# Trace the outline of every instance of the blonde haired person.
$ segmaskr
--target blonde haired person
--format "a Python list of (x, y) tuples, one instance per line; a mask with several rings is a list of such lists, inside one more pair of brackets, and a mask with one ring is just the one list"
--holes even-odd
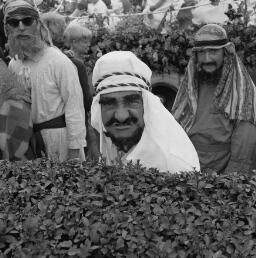
[[(47, 27), (51, 35), (53, 44), (61, 49), (65, 48), (64, 47), (64, 32), (66, 28), (66, 26), (65, 17), (55, 12), (48, 12), (41, 15), (42, 20)], [(84, 101), (84, 105), (86, 114), (89, 112), (91, 104), (92, 98), (92, 94), (89, 88), (87, 71), (83, 61), (81, 60), (77, 60), (79, 59), (74, 56), (74, 54), (69, 54), (68, 56), (75, 65), (77, 69), (80, 83), (83, 91)], [(78, 36), (80, 27), (78, 30), (70, 31), (72, 34), (73, 37), (74, 31)]]
[(81, 26), (79, 23), (75, 22), (71, 22), (66, 28), (64, 32), (64, 35), (65, 45), (70, 48), (71, 51), (74, 57), (84, 62), (85, 56), (87, 53), (91, 44), (91, 40), (93, 35), (91, 31), (85, 27)]

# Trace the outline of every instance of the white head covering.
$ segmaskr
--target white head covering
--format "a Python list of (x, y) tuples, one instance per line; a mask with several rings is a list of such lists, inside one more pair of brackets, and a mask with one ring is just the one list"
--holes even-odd
[(176, 121), (168, 110), (163, 106), (158, 97), (154, 95), (149, 91), (150, 87), (151, 71), (149, 67), (139, 59), (131, 52), (127, 51), (113, 51), (101, 57), (96, 63), (93, 72), (92, 80), (97, 94), (94, 98), (91, 109), (91, 124), (100, 134), (100, 151), (108, 165), (113, 164), (117, 158), (118, 151), (116, 146), (112, 143), (111, 139), (104, 134), (105, 129), (102, 122), (101, 107), (99, 103), (100, 95), (112, 92), (123, 91), (140, 91), (142, 94), (144, 110), (144, 121), (145, 125), (141, 139), (127, 154), (125, 158), (126, 161), (135, 161), (140, 160), (141, 164), (148, 168), (153, 167), (158, 169), (163, 172), (168, 171), (172, 173), (184, 171), (191, 171), (200, 169), (198, 157), (194, 147), (185, 132)]

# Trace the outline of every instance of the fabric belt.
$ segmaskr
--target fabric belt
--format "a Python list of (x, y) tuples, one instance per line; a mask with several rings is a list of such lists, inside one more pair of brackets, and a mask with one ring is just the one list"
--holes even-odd
[(33, 130), (34, 132), (38, 132), (44, 129), (62, 128), (66, 127), (65, 116), (65, 114), (64, 114), (60, 116), (44, 122), (36, 124), (33, 125)]
[(36, 124), (33, 125), (33, 129), (34, 133), (31, 145), (35, 156), (37, 158), (39, 158), (43, 156), (47, 156), (47, 154), (45, 146), (42, 135), (41, 134), (41, 130), (45, 129), (49, 129), (62, 128), (66, 127), (65, 116), (65, 114), (64, 114), (60, 116), (44, 122)]
[(194, 145), (197, 151), (208, 152), (214, 152), (229, 151), (230, 149), (230, 143), (218, 144), (213, 144), (211, 145), (207, 144), (203, 144), (195, 142), (193, 142)]

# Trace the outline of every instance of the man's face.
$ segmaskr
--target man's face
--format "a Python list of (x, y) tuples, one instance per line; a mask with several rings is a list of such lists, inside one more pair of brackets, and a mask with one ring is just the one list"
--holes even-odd
[(121, 149), (127, 152), (128, 150), (140, 140), (144, 127), (144, 122), (143, 113), (144, 115), (143, 102), (141, 92), (135, 91), (121, 91), (100, 95), (100, 102), (101, 106), (102, 120), (103, 124), (107, 132), (107, 135), (111, 137), (112, 141)]
[(33, 17), (22, 15), (16, 15), (12, 17), (8, 17), (6, 22), (7, 24), (7, 30), (8, 34), (11, 34), (13, 39), (18, 40), (20, 44), (28, 44), (31, 39), (36, 35), (38, 35), (38, 25), (37, 21)]
[(223, 48), (219, 49), (206, 49), (197, 51), (197, 56), (199, 67), (201, 67), (203, 71), (204, 71), (207, 73), (213, 73), (220, 68), (223, 64), (224, 57), (224, 53)]

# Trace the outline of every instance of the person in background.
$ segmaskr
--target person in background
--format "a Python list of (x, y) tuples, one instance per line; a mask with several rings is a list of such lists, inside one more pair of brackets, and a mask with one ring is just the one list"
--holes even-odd
[(144, 23), (148, 26), (154, 29), (158, 29), (162, 22), (165, 17), (165, 15), (169, 8), (171, 7), (172, 3), (171, 1), (165, 0), (147, 0), (144, 8), (143, 13), (148, 14), (144, 16)]
[(77, 66), (79, 77), (80, 82), (83, 90), (86, 125), (87, 132), (86, 136), (87, 144), (86, 153), (89, 157), (93, 156), (90, 154), (95, 146), (92, 146), (93, 142), (92, 138), (95, 137), (91, 129), (89, 120), (92, 101), (92, 97), (94, 93), (94, 90), (91, 83), (90, 83), (88, 78), (85, 60), (85, 56), (88, 52), (93, 34), (90, 30), (82, 26), (76, 22), (71, 22), (66, 28), (64, 34), (65, 44), (70, 50), (64, 52), (73, 62)]
[(64, 161), (68, 159), (75, 159), (84, 160), (84, 148), (86, 145), (86, 139), (85, 116), (84, 112), (82, 92), (76, 68), (66, 55), (65, 55), (57, 48), (52, 45), (51, 39), (49, 31), (41, 19), (37, 8), (34, 3), (28, 0), (7, 0), (4, 6), (4, 19), (5, 29), (8, 39), (8, 44), (11, 56), (13, 57), (9, 65), (10, 69), (23, 81), (26, 82), (26, 89), (31, 97), (31, 112), (34, 132), (36, 137), (36, 144), (35, 149), (37, 157), (42, 156), (42, 152), (51, 159), (59, 161)]
[(130, 12), (132, 8), (131, 4), (129, 0), (111, 0), (111, 9), (110, 7), (108, 13), (120, 14), (123, 13), (128, 13)]
[(131, 12), (132, 8), (132, 4), (131, 4), (130, 0), (121, 0), (121, 1), (123, 5), (123, 13), (125, 14)]
[[(42, 20), (47, 26), (49, 30), (52, 40), (53, 44), (61, 49), (65, 48), (64, 47), (64, 34), (66, 27), (65, 17), (55, 12), (48, 12), (50, 13), (45, 13), (41, 15)], [(83, 94), (84, 105), (86, 118), (86, 123), (87, 121), (87, 115), (90, 110), (92, 99), (92, 93), (90, 89), (86, 67), (81, 58), (77, 58), (74, 53), (72, 49), (70, 52), (69, 50), (68, 55), (67, 55), (70, 59), (75, 65), (77, 69), (79, 78), (79, 81), (82, 88)], [(71, 44), (73, 48), (73, 46), (74, 42), (72, 40)], [(81, 33), (83, 33), (83, 30), (81, 30)], [(78, 36), (76, 39), (79, 38)]]
[(185, 30), (192, 26), (193, 25), (192, 18), (193, 20), (192, 10), (195, 8), (191, 8), (197, 4), (197, 1), (195, 0), (185, 0), (183, 4), (182, 3), (181, 8), (188, 7), (192, 6), (188, 9), (180, 9), (177, 14), (176, 18), (178, 22), (179, 26), (180, 29), (184, 29)]
[(199, 29), (195, 36), (195, 46), (185, 74), (184, 79), (179, 88), (172, 111), (174, 116), (187, 133), (198, 152), (201, 168), (213, 170), (219, 173), (225, 172), (244, 171), (246, 172), (254, 168), (252, 164), (256, 156), (256, 88), (246, 69), (236, 53), (233, 43), (229, 42), (227, 36), (226, 32), (221, 26), (214, 24), (208, 24)]
[(73, 12), (69, 17), (73, 18), (80, 17), (85, 14), (87, 13), (88, 4), (88, 0), (79, 0), (77, 3), (76, 8)]
[(194, 147), (185, 132), (175, 120), (171, 114), (162, 104), (157, 96), (150, 92), (150, 84), (152, 72), (148, 66), (139, 59), (130, 51), (114, 51), (106, 54), (99, 58), (94, 67), (92, 80), (95, 88), (96, 96), (94, 97), (91, 109), (91, 124), (98, 134), (98, 140), (99, 152), (106, 161), (108, 165), (114, 164), (120, 160), (125, 163), (131, 161), (136, 162), (139, 160), (142, 165), (148, 168), (152, 167), (158, 169), (162, 172), (179, 173), (177, 172), (200, 170), (198, 157)]
[(111, 10), (111, 0), (103, 0), (103, 1), (109, 10), (110, 8)]
[(98, 15), (107, 16), (108, 12), (108, 9), (105, 3), (101, 0), (89, 0), (88, 4), (88, 8), (87, 10), (89, 15)]
[(41, 14), (41, 18), (43, 22), (47, 27), (50, 33), (52, 40), (53, 44), (60, 49), (63, 49), (64, 39), (64, 33), (66, 26), (65, 17), (62, 15), (56, 12), (46, 12), (48, 13), (43, 13)]
[(83, 62), (85, 61), (85, 55), (88, 54), (89, 49), (91, 44), (92, 36), (93, 36), (92, 31), (83, 26), (81, 26), (78, 22), (74, 21), (69, 24), (66, 28), (64, 32), (64, 36), (65, 44), (71, 51), (72, 55), (79, 60)]
[(120, 14), (124, 12), (124, 9), (123, 4), (121, 0), (111, 0), (111, 9), (108, 10), (108, 13)]
[(229, 19), (227, 15), (225, 14), (228, 10), (230, 5), (234, 10), (238, 10), (238, 1), (230, 0), (223, 1), (217, 0), (204, 0), (202, 1), (198, 1), (198, 3), (199, 7), (195, 8), (193, 8), (191, 13), (192, 13), (193, 18), (192, 19), (193, 24), (198, 25), (202, 25), (212, 23), (222, 24), (226, 23)]

